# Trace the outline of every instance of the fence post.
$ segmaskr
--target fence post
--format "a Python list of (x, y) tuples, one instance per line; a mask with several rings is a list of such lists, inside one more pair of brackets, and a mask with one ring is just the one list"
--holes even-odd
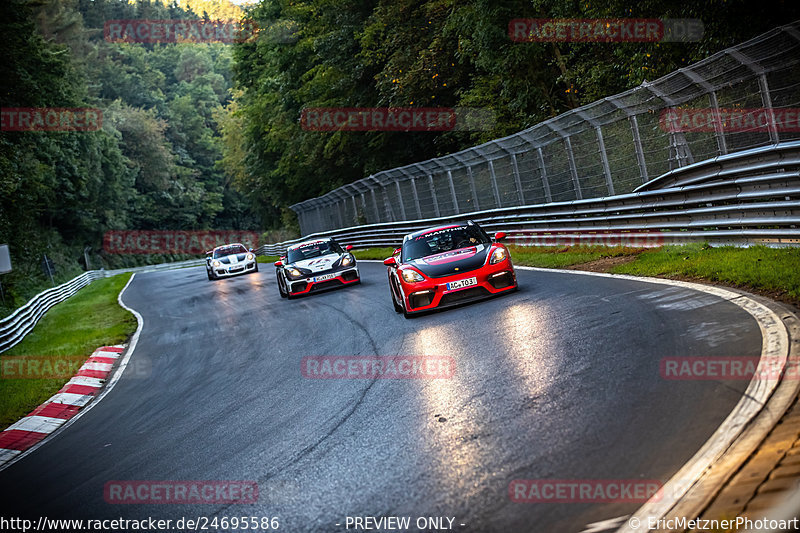
[(537, 147), (538, 158), (540, 167), (540, 172), (541, 178), (547, 204), (553, 201), (550, 188), (546, 170), (545, 163), (543, 156), (543, 152), (541, 147)]
[(400, 209), (402, 220), (408, 220), (406, 213), (401, 190), (399, 180), (395, 180), (396, 191), (398, 196), (398, 200), (400, 205)]
[(471, 166), (467, 166), (467, 170), (471, 191), (474, 204), (474, 210), (476, 211), (480, 210), (480, 206), (476, 188), (473, 174)]
[(649, 179), (641, 140), (639, 132), (638, 121), (636, 115), (630, 115), (629, 118), (633, 135), (634, 147), (640, 172), (642, 183), (646, 183)]
[(377, 222), (385, 222), (384, 217), (379, 209), (375, 193), (374, 185), (373, 187), (370, 187), (370, 193), (376, 218), (378, 219)]
[(439, 218), (441, 216), (437, 196), (436, 198), (436, 193), (432, 175), (428, 174), (427, 176), (430, 190), (434, 208), (435, 217)]
[(758, 77), (759, 88), (761, 93), (763, 107), (767, 110), (769, 119), (768, 124), (768, 129), (771, 143), (776, 144), (780, 142), (779, 134), (777, 130), (775, 118), (773, 110), (771, 97), (766, 77), (766, 75), (762, 72)]
[(459, 214), (460, 212), (458, 204), (458, 201), (454, 185), (453, 178), (451, 170), (448, 169), (447, 172), (450, 190), (454, 207), (455, 214)]
[(514, 175), (515, 181), (515, 185), (518, 193), (519, 205), (521, 206), (525, 205), (525, 200), (521, 182), (520, 174), (517, 161), (516, 154), (512, 153), (511, 155), (512, 163), (512, 167)]
[(615, 193), (608, 159), (602, 131), (600, 126), (596, 126), (595, 129), (600, 151), (601, 159), (606, 180), (608, 192), (609, 196), (613, 196)]
[(492, 160), (488, 160), (488, 165), (490, 172), (491, 183), (494, 196), (497, 208), (501, 208), (502, 204), (500, 200), (499, 190), (498, 187), (494, 168)]
[(422, 219), (422, 215), (419, 197), (416, 185), (416, 178), (411, 178), (410, 181), (411, 186), (417, 214), (418, 219)]
[(563, 138), (568, 156), (568, 161), (577, 199), (579, 200), (583, 198), (575, 161), (571, 141), (569, 135)]

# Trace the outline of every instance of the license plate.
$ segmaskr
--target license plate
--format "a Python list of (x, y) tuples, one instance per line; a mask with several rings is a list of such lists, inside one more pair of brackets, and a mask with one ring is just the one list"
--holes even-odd
[(468, 278), (447, 283), (447, 290), (453, 290), (475, 285), (477, 284), (477, 280), (476, 276), (471, 278)]
[(317, 282), (333, 279), (337, 276), (336, 275), (332, 273), (330, 274), (323, 275), (321, 276), (315, 277), (313, 281), (316, 283)]

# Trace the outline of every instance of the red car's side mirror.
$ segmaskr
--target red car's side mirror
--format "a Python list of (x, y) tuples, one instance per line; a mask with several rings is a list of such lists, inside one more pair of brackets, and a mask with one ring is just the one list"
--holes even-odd
[(390, 257), (386, 259), (385, 259), (383, 263), (385, 265), (390, 267), (398, 265), (396, 260), (395, 257)]
[(399, 247), (395, 249), (392, 254), (393, 256), (396, 255), (400, 254), (402, 250), (403, 249)]
[(347, 245), (345, 248), (346, 251), (351, 251), (353, 249), (353, 245)]
[(494, 238), (496, 242), (499, 242), (506, 238), (506, 236), (507, 236), (505, 232), (497, 232), (496, 234), (495, 232)]
[(274, 265), (277, 267), (279, 267), (283, 266), (283, 264), (281, 260), (277, 260), (279, 261), (275, 261)]

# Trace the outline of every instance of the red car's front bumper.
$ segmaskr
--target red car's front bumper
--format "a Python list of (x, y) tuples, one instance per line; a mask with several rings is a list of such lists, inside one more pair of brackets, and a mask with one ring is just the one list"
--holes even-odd
[[(406, 311), (410, 313), (425, 311), (472, 301), (515, 290), (517, 286), (514, 268), (509, 258), (498, 263), (485, 265), (479, 269), (450, 276), (438, 278), (430, 278), (426, 276), (424, 280), (416, 283), (408, 283), (399, 275), (400, 287), (403, 295)], [(462, 288), (448, 289), (446, 284), (475, 277), (476, 284)]]

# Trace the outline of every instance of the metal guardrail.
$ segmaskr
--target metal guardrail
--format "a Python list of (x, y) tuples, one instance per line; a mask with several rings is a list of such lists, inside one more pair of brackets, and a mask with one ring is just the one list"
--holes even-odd
[(90, 283), (105, 276), (104, 271), (88, 271), (60, 285), (44, 291), (37, 295), (9, 316), (0, 321), (0, 353), (9, 349), (22, 340), (33, 328), (42, 316), (55, 305), (65, 300)]
[(0, 354), (18, 343), (31, 331), (46, 312), (55, 305), (64, 301), (86, 286), (98, 279), (128, 272), (148, 272), (203, 265), (205, 262), (204, 258), (179, 262), (111, 270), (96, 270), (88, 271), (60, 285), (44, 291), (33, 298), (6, 318), (0, 319)]
[[(506, 231), (509, 243), (526, 245), (600, 244), (642, 246), (696, 242), (741, 245), (759, 244), (776, 245), (800, 245), (800, 142), (790, 142), (773, 146), (740, 152), (682, 168), (655, 178), (638, 192), (601, 198), (490, 210), (467, 214), (410, 221), (359, 226), (312, 234), (300, 239), (261, 246), (257, 251), (260, 255), (282, 255), (287, 246), (313, 237), (335, 237), (341, 244), (352, 244), (355, 248), (400, 246), (404, 235), (442, 222), (474, 220), (490, 231)], [(650, 188), (660, 183), (663, 188)]]
[(704, 160), (752, 148), (800, 139), (800, 131), (778, 127), (773, 119), (763, 128), (750, 131), (737, 131), (716, 125), (708, 131), (674, 131), (662, 122), (662, 114), (685, 109), (723, 110), (757, 108), (770, 111), (800, 107), (800, 20), (771, 31), (656, 80), (565, 113), (509, 136), (444, 156), (377, 173), (290, 207), (297, 213), (302, 235), (356, 225), (438, 218), (529, 205), (604, 197), (633, 192), (653, 178)]

